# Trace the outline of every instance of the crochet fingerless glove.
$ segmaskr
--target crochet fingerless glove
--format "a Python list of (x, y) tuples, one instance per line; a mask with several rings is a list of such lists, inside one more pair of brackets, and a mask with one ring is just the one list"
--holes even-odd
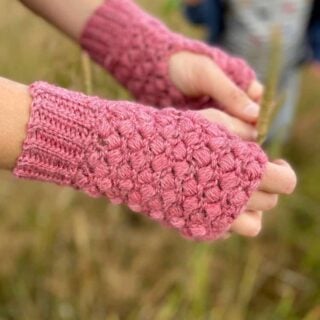
[(245, 90), (255, 77), (254, 72), (242, 59), (231, 57), (219, 49), (211, 47), (201, 42), (188, 39), (172, 32), (164, 24), (142, 11), (132, 0), (106, 0), (96, 11), (89, 20), (84, 30), (80, 41), (83, 48), (90, 54), (92, 58), (106, 69), (142, 103), (160, 107), (173, 106), (177, 108), (192, 109), (198, 109), (207, 107), (218, 106), (210, 97), (192, 98), (183, 95), (169, 79), (169, 59), (175, 52), (186, 51), (206, 55), (215, 61), (226, 74), (240, 87)]
[(42, 82), (36, 82), (29, 87), (33, 99), (27, 133), (22, 152), (14, 169), (14, 173), (17, 177), (52, 182), (80, 189), (93, 196), (106, 196), (115, 204), (125, 203), (134, 211), (143, 213), (151, 218), (178, 230), (186, 237), (201, 240), (217, 239), (228, 230), (232, 222), (241, 212), (252, 192), (257, 188), (267, 160), (265, 155), (255, 143), (245, 142), (226, 131), (223, 127), (211, 123), (193, 111), (179, 111), (169, 108), (161, 110), (133, 103), (108, 101), (59, 88)]

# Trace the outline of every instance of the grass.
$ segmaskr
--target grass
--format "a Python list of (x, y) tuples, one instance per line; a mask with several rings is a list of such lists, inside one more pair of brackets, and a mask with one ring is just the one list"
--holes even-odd
[(277, 112), (278, 106), (282, 104), (279, 100), (278, 93), (277, 93), (279, 85), (279, 78), (281, 74), (283, 43), (282, 34), (279, 26), (275, 26), (271, 33), (270, 40), (270, 49), (271, 51), (269, 55), (268, 69), (266, 78), (265, 89), (264, 95), (261, 104), (261, 109), (259, 119), (257, 124), (258, 136), (257, 142), (262, 146), (267, 137), (270, 126), (272, 122), (272, 116)]
[[(242, 320), (247, 319), (262, 320), (266, 319), (313, 320), (320, 319), (320, 215), (320, 166), (320, 112), (319, 81), (306, 71), (297, 121), (291, 141), (286, 147), (285, 156), (294, 164), (299, 176), (299, 186), (295, 196), (282, 200), (278, 210), (266, 214), (264, 233), (255, 241), (233, 236), (230, 240), (213, 244), (200, 244), (189, 242), (141, 217), (130, 213), (124, 208), (112, 206), (103, 199), (92, 199), (71, 189), (30, 182), (16, 181), (8, 173), (1, 173), (0, 198), (0, 320), (33, 320), (130, 319)], [(73, 89), (86, 90), (110, 98), (129, 98), (128, 94), (98, 67), (93, 66), (92, 73), (79, 49), (57, 32), (19, 6), (18, 1), (2, 0), (0, 6), (0, 75), (26, 83), (40, 78)], [(188, 27), (177, 14), (164, 9), (162, 1), (142, 1), (144, 6), (163, 18), (175, 29), (193, 36), (201, 36), (201, 32)], [(93, 88), (87, 78), (92, 76)]]

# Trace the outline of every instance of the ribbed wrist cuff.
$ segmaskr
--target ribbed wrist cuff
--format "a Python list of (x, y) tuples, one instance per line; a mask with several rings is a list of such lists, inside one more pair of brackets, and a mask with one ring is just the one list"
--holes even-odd
[(14, 170), (16, 176), (29, 179), (51, 182), (74, 187), (94, 196), (105, 196), (113, 202), (127, 204), (132, 210), (141, 212), (153, 219), (179, 230), (184, 236), (201, 240), (212, 240), (221, 236), (241, 212), (253, 191), (258, 187), (268, 158), (255, 143), (245, 142), (222, 127), (210, 122), (194, 111), (184, 112), (169, 108), (160, 111), (150, 107), (123, 101), (115, 102), (85, 95), (63, 89), (38, 81), (29, 87), (32, 98), (31, 114), (22, 151)]
[(70, 97), (70, 91), (42, 82), (35, 82), (30, 87), (30, 92), (32, 99), (31, 112), (27, 130), (27, 135), (23, 145), (23, 149), (14, 169), (14, 175), (24, 178), (55, 182), (59, 184), (68, 185), (72, 184), (72, 180), (81, 164), (85, 154), (86, 149), (95, 138), (95, 134), (93, 129), (95, 126), (95, 108), (92, 103), (94, 98), (90, 98), (80, 93), (73, 93)]

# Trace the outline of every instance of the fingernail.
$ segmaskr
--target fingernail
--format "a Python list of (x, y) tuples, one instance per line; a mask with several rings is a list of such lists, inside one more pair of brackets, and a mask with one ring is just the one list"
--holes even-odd
[(250, 103), (245, 107), (244, 112), (246, 115), (256, 118), (259, 116), (260, 110), (260, 106), (257, 104), (253, 102)]

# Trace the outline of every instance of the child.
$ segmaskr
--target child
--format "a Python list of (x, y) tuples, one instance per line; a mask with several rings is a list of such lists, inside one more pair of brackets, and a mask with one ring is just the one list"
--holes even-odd
[[(204, 96), (190, 98), (173, 86), (171, 77), (178, 79), (185, 61), (179, 52), (191, 51), (204, 56), (206, 63), (211, 55), (215, 60), (215, 71), (221, 64), (234, 80), (232, 91), (236, 83), (246, 88), (254, 79), (253, 73), (242, 61), (229, 57), (221, 52), (171, 32), (162, 24), (145, 13), (130, 0), (108, 0), (100, 5), (100, 1), (58, 0), (25, 0), (28, 6), (57, 25), (75, 40), (79, 41), (94, 59), (100, 63), (130, 90), (140, 101), (149, 102), (158, 107), (170, 107), (162, 110), (140, 103), (105, 100), (64, 89), (42, 82), (36, 82), (28, 87), (0, 78), (0, 167), (12, 170), (17, 177), (57, 183), (80, 189), (93, 196), (105, 196), (115, 203), (126, 203), (132, 210), (144, 213), (153, 219), (178, 230), (184, 236), (198, 240), (213, 240), (221, 237), (229, 230), (245, 235), (255, 235), (260, 231), (262, 211), (272, 208), (276, 205), (278, 194), (288, 194), (294, 190), (296, 177), (290, 166), (283, 161), (268, 162), (266, 155), (255, 143), (242, 140), (217, 123), (232, 124), (233, 132), (238, 127), (249, 129), (242, 131), (242, 136), (252, 131), (238, 119), (234, 119), (220, 112), (208, 109), (214, 101)], [(197, 108), (204, 107), (201, 111), (183, 111), (189, 104)], [(250, 121), (253, 117), (252, 113), (245, 112), (244, 116)], [(171, 74), (169, 64), (174, 66)]]
[[(253, 65), (261, 81), (265, 81), (269, 64), (273, 29), (277, 28), (281, 31), (282, 53), (281, 58), (282, 64), (279, 76), (279, 91), (286, 101), (279, 111), (272, 126), (270, 138), (276, 137), (283, 142), (288, 138), (293, 119), (298, 96), (300, 78), (299, 74), (300, 66), (305, 54), (304, 40), (313, 1), (287, 0), (274, 0), (270, 1), (250, 0), (190, 0), (186, 0), (186, 10), (188, 19), (193, 22), (196, 16), (198, 21), (208, 28), (210, 43), (218, 44), (229, 51), (246, 59)], [(320, 48), (316, 35), (319, 25), (319, 15), (314, 14), (309, 34), (315, 59)], [(217, 10), (220, 6), (220, 12), (213, 13), (205, 8), (209, 7)], [(219, 25), (212, 22), (219, 15)], [(313, 13), (318, 5), (315, 0)], [(222, 19), (224, 28), (220, 27)], [(225, 6), (222, 11), (222, 2)]]

